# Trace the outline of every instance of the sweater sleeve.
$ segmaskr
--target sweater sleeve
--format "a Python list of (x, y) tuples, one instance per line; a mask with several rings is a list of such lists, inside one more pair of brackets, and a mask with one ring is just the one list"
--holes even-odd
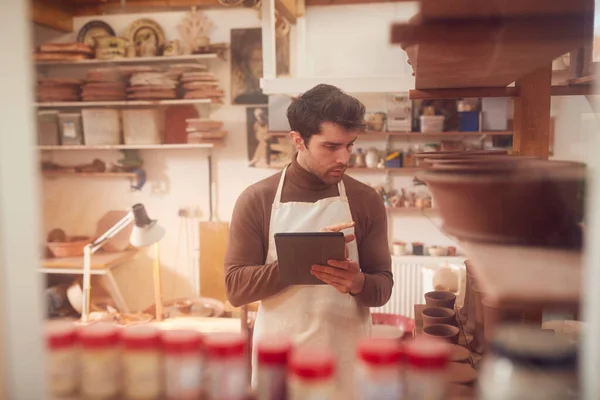
[(264, 211), (254, 193), (253, 188), (249, 188), (241, 194), (236, 203), (234, 208), (230, 226), (229, 240), (225, 258), (225, 287), (229, 302), (235, 307), (265, 299), (278, 293), (286, 287), (279, 279), (278, 261), (266, 264), (266, 252), (269, 244), (265, 242), (267, 227), (264, 226)]
[(387, 215), (385, 207), (378, 194), (373, 191), (373, 195), (370, 195), (366, 200), (369, 211), (369, 218), (365, 221), (364, 226), (365, 231), (358, 246), (360, 258), (359, 263), (361, 270), (365, 275), (365, 281), (363, 291), (355, 296), (363, 305), (370, 307), (379, 307), (385, 305), (390, 298), (394, 282), (391, 270), (391, 257), (388, 239)]

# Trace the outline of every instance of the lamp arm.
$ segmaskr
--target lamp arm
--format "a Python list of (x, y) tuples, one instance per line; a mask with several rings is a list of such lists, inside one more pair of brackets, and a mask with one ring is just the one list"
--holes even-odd
[(103, 234), (93, 242), (91, 244), (91, 253), (95, 252), (99, 249), (109, 240), (117, 234), (133, 221), (134, 221), (134, 217), (132, 212), (130, 211), (127, 215), (120, 220)]

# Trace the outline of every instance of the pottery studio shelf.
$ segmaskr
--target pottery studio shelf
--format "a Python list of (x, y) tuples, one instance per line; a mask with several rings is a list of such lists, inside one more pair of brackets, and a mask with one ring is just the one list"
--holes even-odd
[[(447, 137), (480, 136), (510, 136), (514, 133), (511, 131), (492, 131), (470, 132), (451, 131), (445, 132), (429, 132), (425, 133), (417, 132), (399, 132), (393, 131), (387, 132), (370, 131), (359, 135), (359, 139), (366, 140), (373, 138), (374, 139), (391, 137), (412, 138), (419, 138), (432, 137), (436, 138)], [(288, 136), (289, 132), (269, 132), (269, 135), (273, 137), (283, 137)]]
[(40, 67), (56, 66), (60, 67), (71, 66), (83, 66), (106, 65), (121, 65), (144, 64), (176, 63), (189, 62), (196, 62), (212, 60), (218, 58), (217, 54), (209, 53), (211, 54), (199, 54), (193, 55), (171, 56), (149, 57), (141, 57), (105, 60), (95, 59), (71, 61), (39, 61), (34, 64)]
[(168, 100), (152, 100), (148, 101), (144, 100), (99, 101), (88, 101), (66, 102), (40, 102), (36, 103), (36, 108), (76, 108), (99, 107), (126, 107), (149, 106), (163, 105), (167, 106), (172, 105), (185, 105), (204, 104), (209, 105), (213, 103), (210, 99), (172, 99)]
[(407, 52), (409, 61), (415, 73), (415, 89), (490, 88), (503, 88), (535, 70), (551, 64), (553, 60), (570, 51), (584, 47), (589, 28), (593, 26), (593, 0), (555, 0), (551, 1), (529, 0), (502, 0), (491, 2), (475, 2), (471, 0), (458, 0), (442, 5), (436, 0), (421, 0), (419, 14), (407, 23), (399, 23), (392, 26), (392, 43), (398, 44)]
[(125, 144), (115, 145), (56, 145), (37, 146), (38, 150), (45, 151), (70, 151), (93, 150), (123, 150), (127, 149), (144, 150), (158, 150), (181, 149), (212, 149), (218, 145), (214, 143), (192, 143), (188, 144), (159, 144), (137, 145), (129, 145)]
[(539, 306), (546, 307), (577, 306), (580, 302), (582, 279), (582, 256), (581, 251), (547, 248), (512, 246), (461, 241), (461, 247), (470, 259), (479, 283), (489, 299), (499, 305), (514, 306)]

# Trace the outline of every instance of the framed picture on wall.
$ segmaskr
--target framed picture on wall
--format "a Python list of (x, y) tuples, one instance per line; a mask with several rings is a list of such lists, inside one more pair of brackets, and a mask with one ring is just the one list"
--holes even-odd
[(249, 166), (256, 167), (282, 167), (290, 163), (295, 152), (295, 149), (291, 141), (286, 135), (282, 136), (273, 136), (269, 135), (268, 120), (268, 107), (249, 107), (246, 109), (247, 125), (247, 138), (248, 148)]
[(263, 73), (262, 50), (262, 36), (260, 28), (246, 28), (242, 29), (231, 29), (231, 94), (232, 104), (242, 104), (246, 105), (263, 104), (267, 104), (269, 98), (262, 93), (260, 86), (260, 79)]

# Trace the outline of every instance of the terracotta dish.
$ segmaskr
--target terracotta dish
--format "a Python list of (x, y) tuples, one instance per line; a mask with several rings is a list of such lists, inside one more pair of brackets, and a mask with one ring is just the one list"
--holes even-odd
[(428, 292), (424, 295), (427, 306), (434, 307), (442, 307), (454, 310), (454, 305), (456, 300), (456, 296), (452, 293), (445, 291), (432, 291)]
[(423, 334), (426, 336), (442, 339), (448, 342), (453, 344), (457, 344), (460, 330), (456, 327), (451, 325), (443, 324), (435, 324), (433, 325), (425, 326), (423, 329)]
[(536, 160), (515, 164), (510, 168), (501, 167), (493, 169), (481, 170), (476, 174), (463, 171), (445, 172), (429, 170), (419, 174), (418, 178), (426, 182), (444, 221), (443, 226), (444, 231), (460, 239), (510, 244), (559, 246), (576, 248), (581, 246), (581, 231), (578, 225), (583, 213), (583, 205), (582, 196), (585, 168), (583, 164), (568, 162)]
[(427, 307), (420, 313), (422, 314), (423, 326), (427, 326), (437, 324), (441, 324), (456, 325), (456, 316), (454, 310), (448, 308), (440, 307)]

